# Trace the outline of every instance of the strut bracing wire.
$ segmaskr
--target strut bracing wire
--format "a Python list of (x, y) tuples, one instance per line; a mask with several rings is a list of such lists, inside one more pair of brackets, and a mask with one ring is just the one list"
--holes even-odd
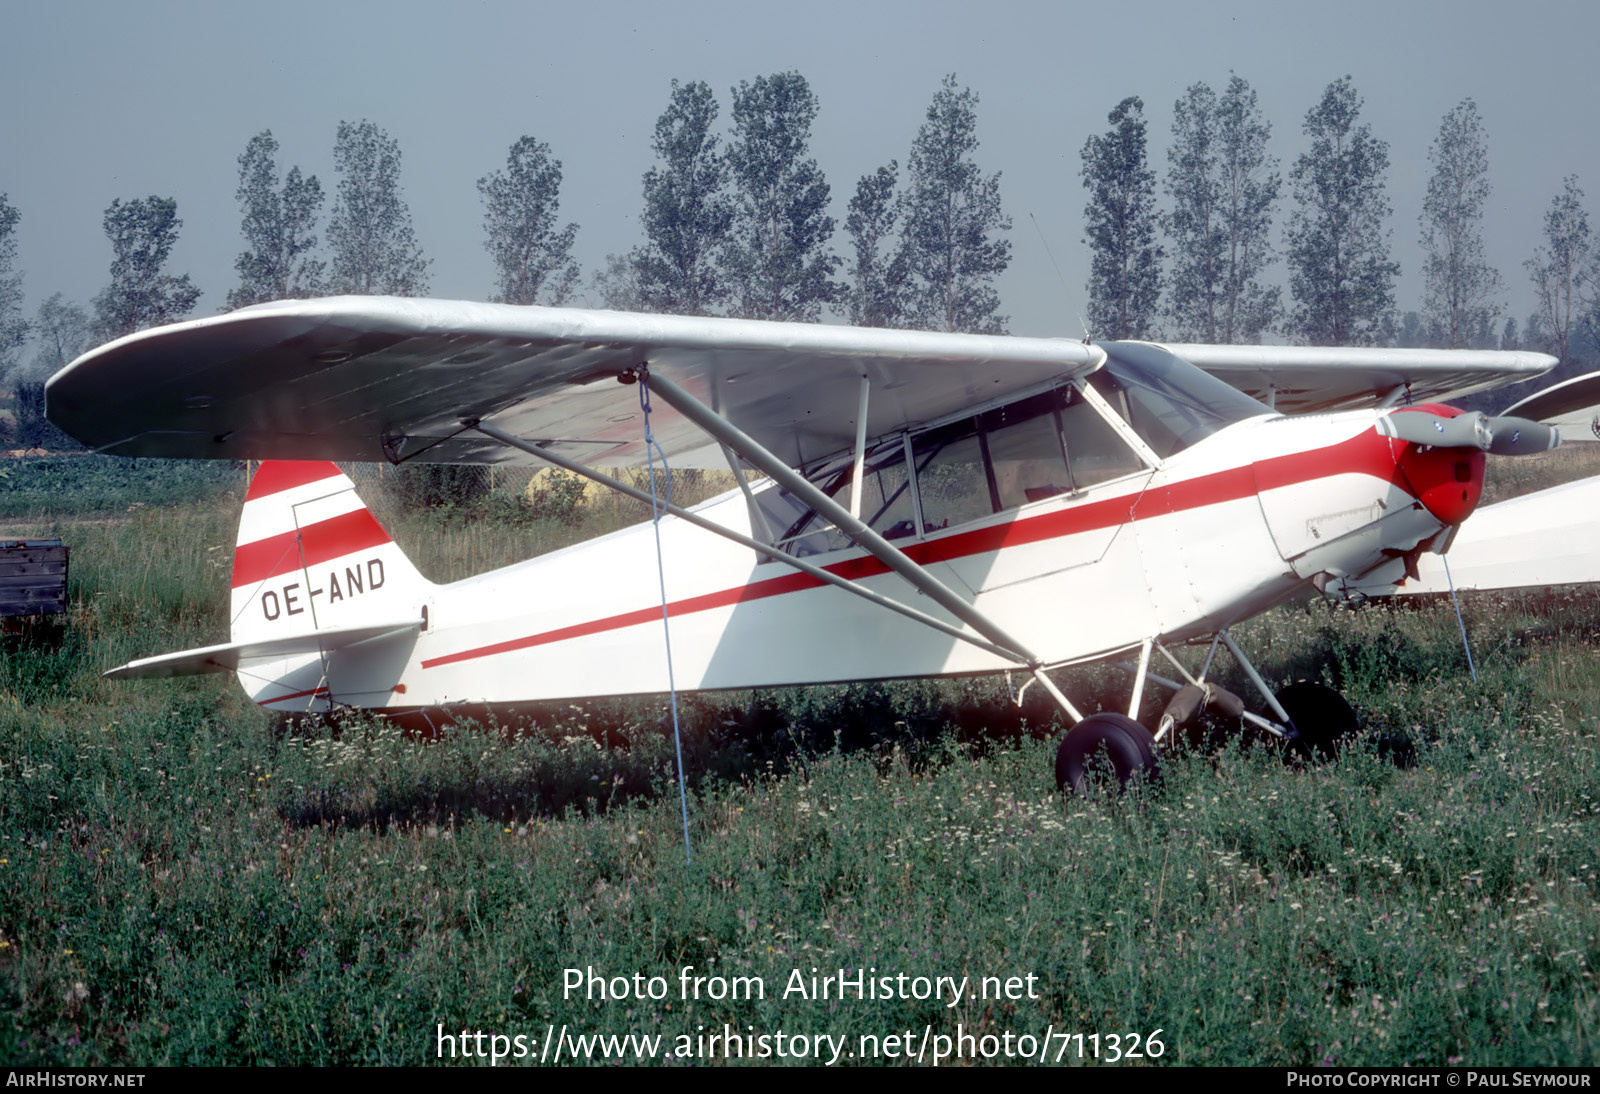
[(1449, 569), (1447, 557), (1441, 556), (1453, 606), (1454, 606), (1471, 676), (1475, 685), (1479, 682), (1472, 657), (1468, 638), (1457, 595)]
[[(643, 414), (648, 468), (662, 610), (670, 705), (672, 717), (685, 847), (686, 864), (693, 864), (688, 824), (686, 786), (681, 740), (679, 713), (673, 669), (668, 606), (660, 532), (660, 521), (671, 496), (670, 470), (665, 454), (653, 437), (650, 425), (651, 406), (648, 385), (648, 371), (640, 368), (638, 381), (640, 406)], [(657, 501), (655, 457), (659, 453), (666, 481), (666, 499)]]

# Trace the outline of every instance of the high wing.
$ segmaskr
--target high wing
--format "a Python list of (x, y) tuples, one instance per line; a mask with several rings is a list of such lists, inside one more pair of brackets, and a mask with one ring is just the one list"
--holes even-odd
[[(336, 297), (273, 303), (128, 336), (87, 353), (48, 381), (49, 418), (85, 444), (110, 454), (191, 458), (261, 458), (372, 461), (416, 457), (425, 462), (502, 462), (518, 454), (462, 426), (475, 419), (591, 466), (642, 466), (646, 456), (637, 386), (619, 386), (618, 373), (645, 364), (696, 395), (794, 467), (852, 447), (864, 376), (869, 382), (866, 435), (876, 437), (1098, 368), (1106, 356), (1099, 348), (1064, 339), (1002, 337), (379, 297)], [(659, 402), (650, 416), (654, 436), (679, 466), (727, 466), (706, 436)]]
[(1284, 414), (1314, 413), (1398, 404), (1408, 398), (1413, 402), (1442, 401), (1486, 389), (1531, 379), (1550, 370), (1558, 363), (1555, 357), (1533, 352), (1327, 347), (1242, 346), (1166, 343), (1165, 348)]
[(1523, 399), (1506, 409), (1505, 414), (1525, 417), (1555, 425), (1560, 429), (1564, 440), (1600, 441), (1600, 372), (1592, 372), (1553, 385)]
[[(464, 426), (476, 420), (590, 466), (635, 466), (646, 461), (638, 388), (617, 384), (618, 374), (644, 364), (711, 406), (790, 466), (805, 466), (852, 448), (866, 379), (866, 437), (875, 438), (979, 409), (1098, 368), (1119, 343), (1088, 345), (1068, 339), (973, 335), (365, 296), (277, 302), (130, 335), (89, 352), (53, 377), (46, 388), (49, 418), (99, 452), (133, 456), (493, 463), (528, 458)], [(1444, 398), (1530, 378), (1555, 365), (1555, 359), (1535, 353), (1169, 344), (1163, 347), (1286, 414)], [(726, 466), (702, 432), (658, 402), (651, 420), (654, 437), (680, 468)]]

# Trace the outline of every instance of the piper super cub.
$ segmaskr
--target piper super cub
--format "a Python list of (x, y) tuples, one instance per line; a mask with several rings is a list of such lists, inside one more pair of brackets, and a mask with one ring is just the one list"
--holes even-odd
[[(1542, 374), (1556, 361), (1535, 353), (1177, 345), (935, 333), (408, 299), (348, 297), (271, 303), (127, 336), (88, 353), (50, 379), (48, 417), (96, 451), (127, 456), (265, 460), (245, 499), (234, 560), (230, 642), (131, 662), (107, 674), (122, 678), (233, 670), (256, 703), (282, 713), (362, 708), (399, 716), (668, 690), (669, 661), (679, 689), (741, 689), (851, 680), (1022, 671), (1046, 689), (1074, 723), (1058, 747), (1057, 780), (1080, 786), (1087, 759), (1103, 755), (1123, 780), (1152, 766), (1157, 745), (1209, 701), (1289, 740), (1333, 733), (1350, 710), (1331, 690), (1301, 683), (1275, 696), (1228, 633), (1230, 626), (1305, 591), (1402, 582), (1425, 552), (1443, 553), (1480, 498), (1486, 455), (1544, 451), (1559, 442), (1555, 430), (1527, 419), (1465, 414), (1430, 401)], [(676, 467), (731, 468), (739, 487), (689, 510), (657, 502), (657, 521), (450, 585), (429, 582), (410, 564), (331, 461), (545, 462), (649, 501), (651, 496), (593, 469), (644, 465), (660, 456)], [(1119, 655), (1134, 657), (1129, 713), (1083, 716), (1047, 673), (1060, 665)], [(1260, 692), (1265, 712), (1254, 713), (1205, 678), (1220, 642)], [(1154, 733), (1134, 720), (1148, 681), (1177, 692)], [(1210, 638), (1205, 666), (1193, 673), (1171, 650)], [(1155, 653), (1177, 676), (1151, 671)]]

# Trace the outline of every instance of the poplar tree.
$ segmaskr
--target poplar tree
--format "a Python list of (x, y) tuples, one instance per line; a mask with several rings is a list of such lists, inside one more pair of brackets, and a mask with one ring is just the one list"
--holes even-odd
[(631, 257), (639, 299), (648, 310), (693, 315), (709, 314), (726, 298), (729, 286), (718, 261), (733, 225), (733, 206), (726, 191), (727, 164), (713, 129), (719, 109), (709, 86), (703, 82), (683, 83), (673, 79), (668, 109), (657, 120), (652, 145), (660, 163), (644, 175), (644, 225), (648, 243)]
[(401, 155), (397, 142), (368, 119), (354, 123), (341, 121), (337, 130), (334, 157), (336, 172), (340, 177), (327, 231), (331, 251), (330, 290), (340, 293), (418, 296), (427, 293), (427, 261), (415, 241), (409, 210), (400, 192)]
[(1433, 168), (1419, 219), (1422, 245), (1426, 251), (1426, 309), (1430, 326), (1439, 331), (1441, 345), (1459, 349), (1478, 339), (1478, 329), (1492, 324), (1500, 311), (1495, 300), (1503, 288), (1499, 275), (1485, 260), (1482, 233), (1483, 208), (1491, 191), (1486, 142), (1475, 103), (1469, 97), (1445, 115), (1428, 155)]
[(725, 261), (738, 312), (743, 317), (779, 320), (819, 321), (823, 305), (835, 299), (841, 288), (831, 279), (841, 260), (828, 249), (836, 222), (827, 213), (830, 189), (816, 161), (808, 157), (810, 129), (819, 109), (817, 99), (804, 78), (797, 72), (785, 72), (742, 83), (733, 90), (733, 132), (726, 159), (737, 199)]
[(1174, 208), (1165, 221), (1174, 254), (1167, 294), (1169, 311), (1181, 337), (1189, 340), (1230, 343), (1254, 342), (1271, 323), (1279, 310), (1279, 289), (1261, 283), (1261, 275), (1273, 256), (1270, 235), (1274, 205), (1282, 188), (1276, 160), (1265, 153), (1271, 126), (1263, 119), (1254, 90), (1241, 78), (1233, 75), (1220, 101), (1206, 84), (1196, 83), (1175, 103), (1167, 182)]
[(95, 299), (95, 335), (104, 341), (183, 318), (191, 311), (202, 292), (192, 284), (187, 274), (175, 276), (164, 273), (164, 268), (183, 222), (177, 217), (175, 199), (152, 196), (123, 203), (117, 198), (105, 212), (103, 225), (114, 252), (110, 268), (111, 282)]
[(855, 194), (850, 202), (845, 227), (854, 256), (848, 268), (850, 279), (844, 295), (852, 325), (874, 327), (892, 327), (900, 325), (905, 305), (907, 259), (904, 250), (896, 247), (894, 231), (898, 215), (896, 192), (898, 163), (892, 162), (858, 181)]
[(526, 135), (511, 146), (506, 168), (479, 179), (477, 186), (485, 204), (485, 245), (494, 260), (497, 272), (497, 301), (526, 305), (542, 302), (557, 305), (565, 303), (578, 283), (580, 268), (571, 254), (578, 226), (571, 222), (557, 229), (560, 189), (563, 177), (561, 161), (551, 158), (549, 146)]
[(227, 307), (234, 309), (266, 301), (319, 295), (325, 264), (312, 256), (318, 240), (313, 228), (325, 196), (316, 177), (303, 175), (296, 165), (280, 184), (276, 158), (279, 146), (269, 130), (252, 137), (239, 159), (239, 185), (235, 195), (242, 210), (241, 232), (247, 244), (234, 263), (241, 282), (227, 297)]
[(972, 157), (979, 143), (976, 134), (978, 96), (968, 88), (959, 88), (953, 73), (942, 80), (911, 149), (901, 210), (901, 237), (906, 277), (905, 320), (921, 329), (1003, 334), (1008, 317), (998, 314), (1000, 298), (992, 283), (1010, 264), (1010, 243), (1002, 236), (1012, 225), (1002, 209), (999, 188), (1000, 173), (984, 176)]
[(63, 300), (63, 295), (59, 291), (40, 304), (31, 327), (35, 338), (35, 355), (30, 366), (30, 373), (36, 377), (48, 377), (67, 365), (89, 348), (92, 335), (92, 322), (83, 308), (77, 304)]
[(1107, 116), (1112, 128), (1103, 135), (1089, 137), (1081, 151), (1083, 184), (1090, 197), (1085, 209), (1085, 241), (1092, 251), (1088, 312), (1093, 335), (1101, 339), (1147, 338), (1152, 332), (1159, 296), (1163, 248), (1156, 242), (1155, 175), (1146, 163), (1146, 130), (1142, 99), (1133, 95), (1121, 101)]
[(598, 299), (601, 307), (622, 311), (644, 311), (649, 309), (640, 288), (639, 270), (643, 252), (637, 248), (625, 254), (607, 253), (602, 267), (591, 272), (590, 289)]
[(7, 194), (0, 194), (0, 378), (4, 378), (17, 363), (18, 354), (28, 335), (29, 327), (23, 315), (22, 273), (14, 271), (17, 250), (15, 230), (20, 220), (20, 212), (9, 203)]
[(1517, 321), (1514, 317), (1508, 317), (1505, 323), (1498, 348), (1505, 350), (1516, 350), (1521, 348), (1519, 337)]
[(1389, 164), (1387, 143), (1372, 137), (1368, 124), (1358, 124), (1361, 102), (1348, 76), (1330, 84), (1318, 104), (1308, 111), (1303, 128), (1312, 146), (1298, 158), (1291, 174), (1297, 204), (1287, 232), (1291, 292), (1295, 301), (1291, 325), (1311, 345), (1374, 344), (1393, 323), (1394, 285), (1400, 266), (1389, 258), (1387, 218), (1391, 210), (1383, 179)]
[[(1563, 191), (1553, 199), (1545, 217), (1545, 242), (1525, 264), (1538, 298), (1537, 328), (1563, 363), (1567, 363), (1573, 326), (1583, 317), (1583, 294), (1595, 258), (1587, 214), (1583, 206), (1584, 192), (1579, 188), (1575, 175), (1563, 179)], [(1535, 323), (1530, 319), (1527, 338), (1534, 341)]]
[(74, 450), (83, 447), (45, 419), (44, 381), (74, 360), (92, 345), (91, 322), (85, 310), (75, 303), (63, 302), (62, 294), (56, 292), (39, 307), (31, 327), (36, 348), (32, 363), (13, 372), (17, 396), (16, 444), (24, 448), (45, 448), (53, 451)]

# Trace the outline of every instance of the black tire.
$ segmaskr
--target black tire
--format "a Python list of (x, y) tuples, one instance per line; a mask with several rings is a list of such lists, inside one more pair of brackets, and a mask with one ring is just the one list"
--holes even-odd
[(1058, 787), (1064, 792), (1082, 793), (1098, 769), (1108, 766), (1117, 781), (1119, 789), (1125, 789), (1132, 779), (1152, 779), (1156, 772), (1153, 736), (1145, 727), (1125, 715), (1113, 713), (1100, 713), (1084, 719), (1067, 731), (1058, 749), (1056, 768)]
[(1297, 681), (1284, 688), (1275, 695), (1299, 734), (1291, 743), (1291, 754), (1303, 760), (1328, 761), (1337, 759), (1338, 753), (1359, 728), (1359, 719), (1354, 710), (1336, 690), (1319, 683), (1308, 681)]

